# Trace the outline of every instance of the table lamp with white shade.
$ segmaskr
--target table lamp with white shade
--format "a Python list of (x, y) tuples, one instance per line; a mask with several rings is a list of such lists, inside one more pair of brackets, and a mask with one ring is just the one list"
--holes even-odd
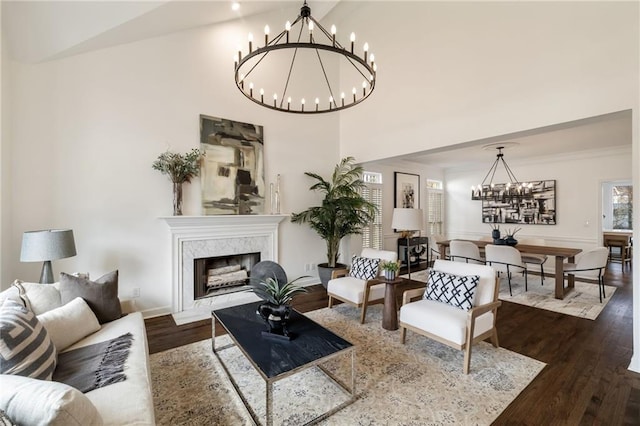
[[(423, 219), (423, 213), (422, 209), (404, 208), (393, 208), (392, 227), (398, 231), (414, 232), (422, 229)], [(408, 271), (408, 276), (410, 280), (410, 262), (411, 264), (409, 249), (409, 234), (407, 234), (407, 252), (406, 256)]]
[(76, 249), (72, 230), (67, 229), (65, 230), (41, 230), (24, 232), (22, 242), (20, 262), (44, 262), (43, 265), (40, 278), (40, 283), (54, 283), (51, 261), (71, 257), (76, 255)]

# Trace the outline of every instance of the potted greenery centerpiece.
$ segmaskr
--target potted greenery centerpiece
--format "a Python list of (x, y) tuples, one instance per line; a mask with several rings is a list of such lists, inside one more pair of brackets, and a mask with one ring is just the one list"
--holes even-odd
[(285, 336), (289, 335), (286, 325), (290, 312), (290, 303), (295, 295), (309, 291), (305, 288), (294, 283), (305, 276), (299, 277), (286, 283), (280, 283), (275, 275), (272, 277), (268, 277), (262, 280), (250, 280), (249, 285), (249, 290), (252, 291), (265, 302), (258, 306), (258, 312), (267, 323), (269, 327), (269, 332)]
[(363, 227), (372, 222), (377, 211), (377, 207), (362, 196), (361, 191), (366, 184), (361, 178), (363, 170), (361, 166), (355, 165), (353, 156), (342, 159), (336, 166), (330, 180), (326, 180), (317, 174), (305, 171), (306, 175), (317, 181), (309, 189), (325, 194), (321, 205), (312, 207), (300, 213), (292, 213), (292, 223), (307, 223), (326, 242), (327, 254), (327, 264), (317, 264), (321, 282), (326, 287), (331, 275), (331, 270), (337, 267), (346, 267), (338, 264), (340, 240), (347, 235), (361, 233)]
[(152, 168), (159, 171), (163, 174), (168, 175), (173, 183), (173, 203), (174, 215), (182, 215), (182, 184), (186, 182), (190, 182), (192, 178), (199, 175), (200, 169), (200, 163), (204, 153), (198, 149), (192, 149), (192, 151), (184, 154), (175, 153), (167, 151), (159, 155), (156, 161), (152, 164)]
[(380, 263), (380, 267), (383, 271), (386, 280), (394, 280), (396, 277), (399, 270), (399, 263), (395, 261), (384, 261)]

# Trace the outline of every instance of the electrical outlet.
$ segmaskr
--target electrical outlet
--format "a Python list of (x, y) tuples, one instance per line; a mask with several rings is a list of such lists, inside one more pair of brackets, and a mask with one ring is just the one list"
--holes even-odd
[(133, 288), (132, 291), (132, 297), (135, 298), (140, 297), (140, 288)]

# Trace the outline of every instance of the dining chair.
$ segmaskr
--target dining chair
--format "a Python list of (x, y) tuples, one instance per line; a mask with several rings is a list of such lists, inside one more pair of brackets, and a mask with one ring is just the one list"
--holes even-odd
[[(544, 264), (547, 260), (548, 256), (547, 255), (535, 254), (531, 253), (521, 252), (522, 260), (525, 264), (540, 265), (541, 281), (541, 285), (544, 285)], [(518, 244), (527, 245), (531, 245), (542, 246), (546, 245), (545, 239), (539, 238), (529, 238), (527, 239), (520, 239)]]
[[(621, 262), (623, 274), (626, 265), (631, 266), (632, 252), (632, 239), (630, 236), (622, 235), (611, 235), (605, 233), (603, 236), (603, 245), (608, 248), (608, 259), (612, 262)], [(619, 257), (613, 255), (613, 249), (616, 248), (619, 252)]]
[(449, 245), (449, 259), (453, 261), (477, 264), (485, 264), (485, 262), (482, 258), (480, 251), (477, 245), (471, 241), (459, 240), (452, 240)]
[(523, 261), (520, 253), (516, 248), (505, 245), (491, 245), (485, 245), (486, 260), (489, 265), (494, 268), (494, 269), (498, 275), (502, 272), (506, 272), (510, 295), (512, 296), (511, 276), (514, 269), (520, 270), (524, 273), (525, 281), (525, 291), (527, 291), (528, 280), (527, 267)]
[(607, 266), (608, 257), (609, 253), (609, 249), (605, 247), (599, 247), (583, 253), (578, 259), (576, 263), (565, 263), (563, 271), (565, 276), (568, 275), (572, 275), (576, 276), (576, 279), (581, 278), (593, 279), (597, 278), (599, 289), (600, 302), (602, 303), (603, 297), (606, 298), (604, 282), (604, 272)]

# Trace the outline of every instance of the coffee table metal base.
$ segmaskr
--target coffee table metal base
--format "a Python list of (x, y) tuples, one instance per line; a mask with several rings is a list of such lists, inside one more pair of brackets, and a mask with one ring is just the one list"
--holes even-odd
[[(313, 425), (325, 419), (349, 405), (357, 399), (356, 394), (356, 358), (355, 345), (334, 354), (324, 357), (272, 378), (268, 378), (260, 374), (265, 382), (266, 422), (266, 426), (273, 426), (273, 384), (279, 380), (283, 379), (297, 373), (316, 366), (340, 388), (344, 392), (349, 396), (349, 399), (316, 417), (303, 425)], [(242, 347), (238, 345), (230, 332), (229, 335), (233, 342), (220, 347), (216, 347), (216, 317), (212, 314), (212, 350), (251, 417), (254, 423), (258, 425), (263, 425), (256, 413), (247, 400), (233, 376), (220, 356), (219, 352), (236, 346), (249, 361), (253, 365), (251, 358), (244, 352)], [(351, 354), (351, 382), (349, 386), (334, 374), (323, 366), (321, 364), (333, 358), (347, 355)], [(255, 369), (260, 373), (259, 369)]]

